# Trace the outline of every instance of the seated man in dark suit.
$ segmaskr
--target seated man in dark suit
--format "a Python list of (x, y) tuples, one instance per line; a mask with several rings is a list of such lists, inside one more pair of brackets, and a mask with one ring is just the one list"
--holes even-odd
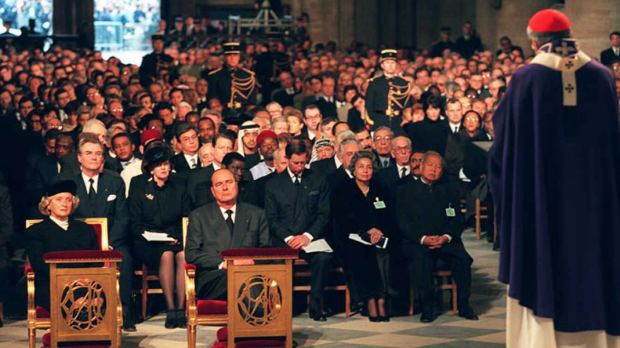
[(410, 174), (410, 164), (409, 162), (411, 154), (411, 140), (405, 136), (397, 136), (391, 140), (391, 155), (394, 160), (395, 165), (379, 170), (377, 174), (377, 178), (383, 185), (386, 188), (390, 191), (390, 194), (394, 194), (399, 181)]
[(600, 53), (600, 60), (603, 65), (610, 66), (612, 65), (612, 63), (620, 61), (620, 31), (613, 31), (609, 36), (611, 47), (605, 50)]
[[(287, 170), (275, 176), (267, 183), (265, 195), (265, 207), (270, 226), (274, 246), (301, 249), (309, 245), (311, 241), (323, 238), (330, 212), (329, 189), (326, 181), (323, 176), (305, 169), (308, 158), (308, 149), (305, 140), (294, 140), (286, 146), (286, 156), (289, 162)], [(324, 286), (331, 255), (325, 252), (306, 253), (302, 251), (299, 255), (310, 263), (312, 273), (309, 311), (310, 317), (317, 321), (326, 321), (326, 315), (322, 310), (321, 305)]]
[(102, 170), (104, 159), (104, 148), (95, 134), (89, 133), (82, 133), (78, 145), (78, 153), (77, 158), (80, 165), (80, 170), (79, 174), (65, 173), (59, 174), (59, 179), (68, 179), (74, 181), (77, 187), (76, 196), (80, 199), (80, 203), (73, 216), (77, 218), (100, 217), (107, 217), (109, 234), (108, 238), (110, 246), (116, 251), (122, 252), (123, 260), (120, 266), (120, 294), (124, 317), (123, 326), (125, 330), (135, 331), (135, 326), (130, 312), (131, 308), (131, 290), (133, 270), (133, 261), (129, 246), (130, 240), (128, 232), (128, 212), (125, 194), (125, 184), (118, 174), (109, 170)]
[(279, 74), (279, 79), (281, 87), (272, 93), (272, 100), (279, 103), (283, 107), (290, 106), (294, 106), (294, 99), (295, 95), (299, 93), (295, 90), (293, 77), (289, 71), (284, 71)]
[[(218, 169), (211, 177), (211, 190), (216, 202), (204, 205), (193, 211), (189, 216), (189, 222), (185, 253), (187, 262), (196, 265), (197, 269), (196, 292), (199, 299), (226, 299), (227, 293), (227, 280), (226, 265), (220, 255), (223, 250), (237, 248), (249, 248), (266, 247), (270, 245), (269, 239), (270, 237), (268, 223), (263, 210), (252, 205), (237, 201), (238, 191), (237, 183), (232, 172), (226, 169)], [(252, 260), (243, 262), (243, 264), (253, 264)]]
[(181, 152), (174, 156), (171, 161), (174, 169), (177, 173), (182, 173), (189, 170), (198, 168), (201, 166), (198, 155), (198, 150), (200, 146), (200, 143), (197, 130), (188, 123), (184, 122), (175, 125), (175, 138), (180, 146)]
[(197, 196), (197, 187), (202, 184), (209, 184), (211, 177), (214, 172), (222, 167), (222, 163), (224, 156), (233, 150), (234, 146), (234, 139), (227, 133), (219, 133), (212, 139), (213, 149), (213, 161), (211, 165), (194, 170), (189, 172), (187, 178), (187, 192), (190, 199), (191, 205), (194, 208), (198, 207), (200, 203)]
[(435, 152), (428, 152), (423, 156), (421, 176), (420, 180), (410, 180), (400, 186), (396, 197), (397, 217), (398, 224), (402, 239), (403, 254), (408, 256), (408, 264), (412, 280), (422, 307), (421, 322), (431, 322), (435, 320), (432, 274), (439, 256), (448, 263), (457, 284), (457, 299), (459, 316), (471, 320), (479, 319), (470, 306), (469, 301), (471, 282), (471, 264), (473, 260), (467, 252), (460, 237), (463, 229), (463, 219), (459, 210), (459, 200), (457, 195), (451, 190), (449, 185), (437, 183), (442, 176), (443, 162), (442, 156)]

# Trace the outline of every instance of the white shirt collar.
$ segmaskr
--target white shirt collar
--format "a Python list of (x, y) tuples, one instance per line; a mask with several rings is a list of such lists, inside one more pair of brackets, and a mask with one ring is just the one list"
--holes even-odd
[(220, 206), (219, 207), (220, 210), (223, 216), (224, 220), (226, 220), (228, 216), (226, 213), (227, 210), (232, 210), (231, 218), (234, 224), (236, 216), (236, 204), (229, 209), (224, 208)]
[(95, 191), (95, 193), (97, 193), (98, 185), (98, 180), (99, 174), (91, 178), (87, 176), (83, 171), (81, 174), (84, 182), (87, 194), (89, 193), (90, 183), (90, 179), (93, 179), (93, 184)]
[[(296, 175), (294, 174), (293, 173), (290, 169), (290, 168), (287, 167), (287, 172), (290, 178), (293, 183), (295, 182), (295, 179)], [(301, 182), (301, 177), (303, 173), (300, 173), (298, 177), (300, 182)]]
[(50, 216), (50, 220), (57, 224), (59, 227), (66, 231), (67, 229), (68, 231), (69, 224), (69, 220), (63, 221), (57, 219), (52, 216)]
[(218, 170), (222, 168), (223, 167), (219, 165), (214, 162), (212, 162), (212, 165), (214, 169), (214, 171)]
[(410, 172), (410, 167), (407, 165), (402, 165), (396, 164), (398, 176), (401, 177), (402, 169), (403, 168), (405, 168), (406, 169), (405, 174), (405, 176), (409, 174)]
[(456, 124), (450, 123), (449, 124), (450, 127), (452, 132), (455, 132), (455, 128), (458, 131), (460, 128), (460, 124)]
[(354, 177), (352, 173), (349, 171), (351, 170), (345, 169), (345, 173), (347, 174), (350, 179), (353, 179)]
[(340, 168), (341, 165), (342, 167), (342, 163), (339, 159), (337, 155), (334, 155), (334, 160), (336, 168)]
[(196, 168), (200, 167), (200, 162), (198, 157), (198, 153), (194, 154), (195, 155), (190, 155), (183, 153), (183, 155), (190, 168), (192, 168), (192, 161), (196, 164)]

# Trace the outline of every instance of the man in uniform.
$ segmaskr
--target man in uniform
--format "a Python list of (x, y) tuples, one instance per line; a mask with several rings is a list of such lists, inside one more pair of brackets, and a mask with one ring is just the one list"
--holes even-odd
[(141, 64), (139, 70), (140, 82), (143, 87), (148, 88), (151, 83), (159, 78), (159, 73), (162, 68), (169, 68), (173, 62), (173, 58), (167, 54), (164, 53), (164, 37), (160, 34), (155, 34), (151, 36), (153, 52), (144, 56)]
[(256, 104), (257, 86), (254, 72), (243, 67), (240, 63), (241, 54), (239, 42), (228, 42), (223, 45), (226, 64), (222, 68), (211, 71), (208, 76), (209, 92), (208, 99), (216, 98), (229, 110), (242, 111), (254, 108)]
[(536, 55), (532, 62), (515, 72), (493, 118), (496, 139), (489, 154), (489, 181), (496, 207), (497, 226), (500, 237), (500, 259), (499, 280), (509, 285), (507, 303), (507, 342), (509, 347), (620, 347), (620, 253), (620, 136), (617, 97), (611, 71), (578, 49), (575, 40), (571, 38), (571, 25), (569, 19), (559, 11), (547, 9), (536, 13), (528, 23), (528, 34)]
[(386, 49), (381, 51), (380, 63), (383, 73), (369, 80), (366, 96), (366, 108), (371, 119), (374, 123), (373, 130), (379, 127), (384, 126), (390, 127), (396, 134), (404, 134), (400, 126), (404, 109), (411, 106), (412, 102), (410, 94), (410, 84), (404, 79), (397, 75), (397, 51), (393, 49)]

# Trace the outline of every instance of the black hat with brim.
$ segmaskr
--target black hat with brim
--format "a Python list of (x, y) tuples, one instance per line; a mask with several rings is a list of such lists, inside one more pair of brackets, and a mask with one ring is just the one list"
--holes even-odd
[(50, 197), (60, 193), (70, 193), (75, 196), (77, 188), (75, 182), (71, 180), (61, 180), (54, 183), (48, 187), (45, 193), (45, 197)]
[(168, 145), (164, 144), (162, 145), (153, 147), (147, 150), (144, 155), (143, 162), (143, 168), (149, 170), (167, 161), (170, 161), (173, 156), (172, 150), (170, 149)]

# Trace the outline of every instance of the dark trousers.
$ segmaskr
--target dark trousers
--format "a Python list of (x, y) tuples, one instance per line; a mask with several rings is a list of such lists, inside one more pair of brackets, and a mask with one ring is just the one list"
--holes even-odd
[(131, 307), (131, 296), (133, 281), (133, 273), (134, 269), (133, 264), (133, 258), (129, 247), (125, 245), (120, 245), (122, 246), (113, 247), (114, 250), (120, 252), (123, 258), (121, 263), (119, 265), (119, 271), (120, 275), (119, 280), (120, 294), (121, 302), (123, 306)]
[(421, 302), (422, 311), (428, 313), (433, 310), (434, 299), (433, 276), (439, 258), (446, 262), (457, 285), (457, 302), (459, 310), (469, 307), (469, 301), (471, 285), (471, 265), (473, 260), (467, 252), (464, 247), (461, 240), (452, 239), (452, 242), (445, 244), (441, 249), (431, 250), (424, 246), (416, 247), (408, 261), (414, 288)]
[(320, 313), (322, 309), (321, 304), (322, 299), (330, 264), (332, 258), (332, 254), (321, 252), (311, 253), (309, 254), (302, 251), (299, 256), (310, 264), (311, 272), (311, 285), (309, 311), (313, 313)]
[[(210, 300), (227, 300), (227, 270), (217, 270), (202, 271), (197, 274), (196, 284), (200, 286), (196, 291), (197, 296), (199, 299)], [(204, 281), (202, 280), (205, 278), (209, 280)]]

